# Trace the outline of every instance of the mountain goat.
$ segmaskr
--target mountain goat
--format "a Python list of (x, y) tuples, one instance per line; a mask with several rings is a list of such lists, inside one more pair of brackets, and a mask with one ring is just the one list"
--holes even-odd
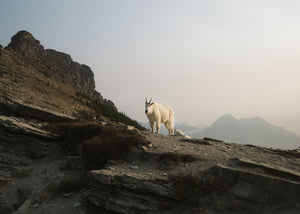
[(175, 134), (174, 133), (173, 120), (174, 115), (173, 111), (171, 107), (167, 105), (161, 105), (155, 102), (152, 102), (152, 97), (148, 103), (147, 99), (146, 97), (145, 104), (145, 113), (148, 118), (150, 125), (152, 133), (154, 133), (154, 122), (156, 122), (156, 133), (159, 134), (160, 127), (161, 123), (164, 123), (165, 127), (168, 129), (169, 133), (170, 136)]

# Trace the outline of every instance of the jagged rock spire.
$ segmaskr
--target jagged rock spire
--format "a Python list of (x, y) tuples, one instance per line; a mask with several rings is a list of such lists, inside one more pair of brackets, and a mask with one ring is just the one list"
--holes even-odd
[(39, 41), (34, 38), (32, 34), (24, 30), (17, 32), (11, 39), (10, 43), (7, 47), (7, 49), (12, 50), (18, 54), (19, 54), (31, 60), (36, 60), (42, 56), (43, 56), (44, 47), (41, 45)]

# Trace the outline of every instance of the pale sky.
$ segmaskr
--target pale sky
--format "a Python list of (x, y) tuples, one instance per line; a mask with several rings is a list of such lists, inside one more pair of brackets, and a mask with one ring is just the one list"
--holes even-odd
[(185, 122), (192, 125), (199, 124), (211, 125), (220, 116), (229, 112), (238, 118), (259, 116), (271, 123), (283, 127), (300, 135), (300, 0), (194, 0), (105, 0), (86, 1), (78, 0), (0, 0), (0, 44), (6, 46), (12, 36), (20, 30), (28, 30), (45, 47), (70, 54), (75, 61), (90, 66), (95, 75), (96, 88), (104, 97), (112, 100), (121, 111), (138, 121), (147, 121), (144, 111), (144, 100), (146, 96), (162, 103), (171, 105), (174, 109), (176, 122)]

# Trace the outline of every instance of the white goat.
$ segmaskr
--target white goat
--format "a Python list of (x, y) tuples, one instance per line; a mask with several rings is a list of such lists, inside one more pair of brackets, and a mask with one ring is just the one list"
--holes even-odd
[(152, 102), (152, 97), (148, 103), (147, 99), (146, 97), (145, 104), (145, 113), (148, 118), (150, 125), (152, 133), (154, 133), (154, 122), (156, 122), (156, 133), (159, 134), (160, 126), (161, 123), (164, 123), (165, 127), (168, 129), (170, 137), (172, 135), (174, 135), (174, 131), (173, 122), (174, 115), (173, 111), (171, 107), (167, 105), (161, 105), (155, 102)]

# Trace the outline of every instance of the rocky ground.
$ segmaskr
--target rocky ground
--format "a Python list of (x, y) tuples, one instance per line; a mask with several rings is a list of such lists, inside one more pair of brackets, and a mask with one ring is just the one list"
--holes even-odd
[(230, 213), (300, 213), (300, 152), (295, 150), (291, 151), (279, 150), (246, 145), (228, 143), (207, 138), (202, 140), (152, 134), (147, 131), (139, 131), (132, 127), (107, 121), (84, 121), (17, 102), (2, 96), (0, 106), (0, 214), (13, 213), (38, 213), (42, 214), (81, 213)]

